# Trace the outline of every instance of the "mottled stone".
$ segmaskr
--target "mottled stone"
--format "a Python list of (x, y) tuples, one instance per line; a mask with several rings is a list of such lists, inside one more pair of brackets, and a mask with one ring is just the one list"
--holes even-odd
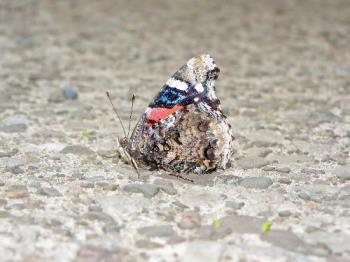
[(241, 159), (237, 161), (237, 166), (243, 169), (247, 169), (260, 168), (265, 166), (269, 164), (269, 163), (266, 159), (259, 157), (248, 157)]
[(21, 133), (26, 131), (27, 129), (27, 125), (23, 124), (12, 124), (14, 125), (10, 125), (0, 126), (0, 132), (9, 133)]
[(249, 188), (261, 189), (265, 189), (271, 186), (273, 183), (271, 179), (267, 177), (250, 177), (246, 178), (243, 178), (240, 182), (239, 184), (244, 187)]
[(340, 166), (336, 168), (333, 171), (333, 172), (338, 179), (343, 182), (350, 180), (350, 167), (342, 166)]
[(182, 229), (192, 229), (197, 228), (201, 226), (201, 217), (198, 211), (185, 211), (181, 216), (181, 218), (178, 224), (178, 227)]
[(170, 195), (175, 195), (177, 194), (177, 190), (174, 187), (172, 182), (168, 180), (162, 179), (156, 179), (154, 182), (154, 184), (158, 186), (161, 190)]
[(45, 188), (40, 188), (38, 191), (38, 193), (45, 196), (54, 197), (59, 197), (63, 195), (55, 188), (53, 187), (43, 187)]
[(74, 100), (78, 99), (78, 94), (76, 90), (72, 87), (70, 86), (66, 86), (68, 87), (64, 87), (62, 91), (63, 93), (64, 98), (70, 100)]
[(292, 232), (291, 231), (279, 230), (272, 230), (268, 232), (261, 235), (261, 239), (265, 241), (267, 241), (277, 246), (291, 251), (295, 251), (299, 248), (306, 244), (296, 235)]
[(129, 184), (123, 187), (124, 191), (134, 193), (142, 193), (145, 197), (150, 198), (154, 197), (159, 191), (159, 187), (155, 185), (151, 184)]
[(86, 213), (81, 217), (88, 220), (97, 220), (103, 222), (107, 224), (116, 224), (116, 223), (113, 217), (103, 212), (94, 211), (90, 211)]
[(245, 205), (244, 204), (243, 202), (230, 201), (226, 201), (225, 206), (236, 210), (241, 208)]
[(159, 237), (168, 237), (172, 236), (176, 234), (171, 225), (161, 225), (159, 226), (150, 226), (138, 228), (138, 230), (137, 230), (139, 234), (143, 235), (148, 238)]
[(90, 156), (95, 154), (95, 152), (88, 148), (84, 146), (78, 145), (69, 145), (71, 146), (67, 146), (60, 151), (61, 153), (68, 154), (74, 154), (79, 156), (86, 155)]

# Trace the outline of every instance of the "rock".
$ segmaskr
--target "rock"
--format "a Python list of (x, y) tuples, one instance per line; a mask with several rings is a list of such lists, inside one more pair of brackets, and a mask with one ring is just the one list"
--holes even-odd
[(42, 195), (52, 197), (59, 197), (63, 195), (55, 188), (51, 187), (46, 187), (44, 188), (40, 188), (38, 191), (39, 194)]
[(259, 157), (248, 157), (241, 159), (237, 161), (237, 166), (242, 168), (243, 169), (247, 169), (260, 168), (269, 164), (269, 163), (266, 159)]
[(158, 186), (161, 190), (170, 195), (175, 195), (177, 194), (177, 190), (174, 187), (172, 182), (164, 179), (156, 179), (154, 182), (154, 184)]
[(21, 133), (26, 131), (27, 129), (27, 125), (23, 124), (12, 124), (14, 125), (10, 125), (0, 126), (0, 132), (9, 133)]
[(176, 234), (171, 225), (161, 225), (159, 226), (150, 226), (138, 228), (138, 230), (137, 230), (139, 234), (143, 235), (148, 238), (159, 237), (161, 238), (168, 237), (172, 236)]
[(164, 246), (160, 244), (158, 244), (158, 243), (147, 240), (137, 240), (135, 243), (136, 247), (146, 249), (151, 249), (160, 248)]
[(63, 93), (64, 98), (70, 100), (76, 100), (78, 98), (78, 94), (76, 90), (72, 87), (68, 86), (66, 87), (64, 87), (62, 91)]
[(333, 172), (338, 179), (342, 182), (344, 182), (350, 180), (350, 167), (342, 166), (340, 166), (336, 168), (333, 171)]
[(204, 225), (199, 229), (197, 233), (199, 238), (203, 240), (214, 240), (221, 239), (232, 233), (232, 228), (228, 227), (229, 226), (214, 227), (211, 225)]
[(186, 246), (185, 251), (181, 260), (181, 261), (186, 262), (212, 262), (219, 261), (222, 255), (224, 249), (222, 244), (217, 242), (211, 241), (195, 241), (191, 242), (188, 242)]
[(284, 177), (282, 177), (278, 179), (278, 182), (284, 184), (291, 184), (292, 181), (288, 178)]
[(128, 256), (128, 252), (119, 249), (113, 250), (109, 250), (99, 247), (92, 246), (86, 245), (88, 246), (82, 246), (78, 249), (76, 257), (73, 260), (77, 262), (82, 262), (109, 261), (126, 261), (126, 257)]
[(185, 211), (182, 215), (181, 219), (178, 224), (178, 227), (182, 229), (192, 229), (197, 228), (201, 226), (201, 218), (200, 214), (196, 211)]
[(240, 180), (241, 180), (241, 178), (237, 176), (233, 175), (221, 175), (216, 178), (216, 183), (219, 184), (234, 185), (238, 185)]
[(8, 198), (24, 198), (28, 196), (29, 195), (28, 192), (27, 187), (22, 185), (11, 185), (13, 186), (9, 186), (9, 187), (6, 191), (4, 195)]
[(91, 211), (89, 211), (83, 215), (82, 218), (89, 220), (97, 220), (105, 223), (106, 224), (116, 224), (116, 222), (113, 217), (103, 212)]
[(119, 233), (122, 228), (122, 226), (120, 226), (117, 224), (107, 224), (103, 227), (103, 231), (106, 233), (113, 234)]
[(312, 199), (310, 198), (312, 197), (308, 196), (310, 195), (304, 192), (300, 192), (298, 195), (298, 197), (302, 199), (307, 201)]
[(248, 177), (243, 179), (242, 179), (239, 184), (244, 187), (249, 188), (261, 189), (265, 189), (271, 186), (273, 183), (271, 179), (267, 177)]
[(21, 124), (23, 125), (27, 125), (31, 122), (30, 121), (26, 115), (22, 114), (17, 114), (12, 116), (6, 117), (3, 121), (3, 123), (8, 126), (13, 125), (17, 125)]
[(261, 239), (264, 241), (270, 242), (272, 244), (287, 250), (291, 251), (295, 251), (304, 246), (305, 244), (299, 237), (292, 232), (291, 231), (279, 230), (272, 230), (266, 233), (262, 234), (261, 235)]
[(281, 217), (289, 217), (292, 213), (288, 210), (282, 210), (278, 212), (278, 215)]
[(159, 191), (159, 187), (155, 185), (151, 184), (129, 184), (125, 186), (124, 186), (123, 190), (127, 192), (136, 193), (142, 193), (145, 197), (150, 198), (154, 197)]
[(71, 146), (67, 146), (60, 151), (62, 153), (67, 154), (71, 154), (80, 155), (78, 156), (84, 155), (88, 156), (95, 155), (95, 152), (88, 148), (84, 146), (78, 145), (69, 145)]
[(65, 98), (62, 91), (60, 90), (56, 90), (54, 91), (50, 94), (48, 98), (48, 102), (53, 103), (61, 103), (63, 102)]
[(288, 173), (292, 170), (288, 167), (276, 167), (275, 170), (276, 171), (280, 173)]
[(9, 212), (1, 210), (0, 211), (0, 219), (7, 218), (11, 218), (12, 216)]
[(232, 230), (232, 232), (244, 234), (246, 233), (253, 234), (257, 234), (261, 232), (261, 228), (263, 223), (265, 222), (264, 219), (259, 218), (250, 216), (230, 215), (220, 219), (223, 228), (228, 228)]
[(245, 205), (244, 204), (243, 202), (230, 201), (226, 201), (225, 206), (236, 210), (241, 208)]
[(350, 250), (350, 235), (342, 232), (335, 233), (316, 231), (314, 231), (308, 235), (308, 239), (320, 244), (324, 244), (331, 250), (333, 254), (339, 255), (348, 252), (349, 254)]
[(19, 166), (12, 166), (14, 167), (9, 167), (8, 170), (10, 172), (13, 174), (20, 174), (24, 173), (24, 170)]
[(6, 184), (4, 182), (0, 180), (0, 187), (4, 186)]
[(18, 153), (18, 149), (14, 148), (16, 149), (12, 149), (11, 151), (5, 152), (0, 152), (0, 158), (8, 157), (8, 158), (13, 156), (17, 154)]

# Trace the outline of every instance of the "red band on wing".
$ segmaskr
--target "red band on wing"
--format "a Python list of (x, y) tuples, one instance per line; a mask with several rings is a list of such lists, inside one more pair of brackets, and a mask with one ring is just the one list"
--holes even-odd
[(154, 121), (157, 122), (167, 117), (173, 113), (183, 108), (183, 106), (177, 105), (173, 106), (175, 107), (169, 108), (154, 108), (149, 112), (148, 116), (148, 120)]

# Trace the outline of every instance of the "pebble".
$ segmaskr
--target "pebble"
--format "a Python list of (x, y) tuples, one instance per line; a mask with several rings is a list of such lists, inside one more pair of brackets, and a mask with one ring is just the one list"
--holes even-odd
[(266, 159), (259, 157), (248, 157), (241, 159), (237, 161), (237, 166), (243, 169), (247, 169), (260, 168), (265, 166), (269, 164), (269, 163)]
[(247, 188), (262, 189), (266, 189), (272, 185), (273, 183), (273, 182), (270, 178), (266, 177), (248, 177), (242, 179), (239, 184), (244, 187)]
[(68, 86), (66, 87), (64, 87), (62, 91), (63, 93), (64, 98), (70, 100), (74, 100), (78, 99), (78, 95), (77, 91), (72, 87)]
[(21, 133), (26, 131), (27, 129), (27, 125), (23, 124), (12, 124), (14, 125), (10, 125), (0, 126), (0, 132), (9, 133)]
[(225, 206), (233, 209), (237, 210), (243, 207), (244, 205), (244, 203), (242, 202), (230, 201), (226, 201)]
[(350, 180), (350, 167), (342, 166), (340, 166), (336, 168), (333, 171), (333, 172), (338, 179), (342, 182), (346, 182), (346, 181)]
[(312, 197), (308, 196), (310, 195), (304, 192), (300, 192), (298, 195), (298, 197), (302, 199), (307, 201), (312, 199), (310, 198)]
[(238, 185), (240, 180), (241, 180), (241, 178), (237, 176), (233, 175), (221, 175), (216, 178), (216, 183), (219, 184), (234, 185)]
[(59, 197), (63, 195), (55, 188), (53, 187), (43, 187), (45, 188), (40, 188), (38, 191), (39, 194), (42, 195), (52, 197)]
[(95, 152), (88, 148), (84, 146), (80, 145), (71, 145), (63, 148), (60, 152), (64, 154), (72, 154), (80, 156), (84, 155), (88, 156), (95, 155)]
[(152, 241), (146, 240), (138, 240), (135, 242), (135, 246), (139, 248), (147, 249), (151, 249), (160, 248), (164, 246), (160, 244)]
[(292, 232), (291, 231), (279, 230), (272, 230), (268, 232), (267, 233), (261, 234), (261, 239), (268, 242), (272, 243), (272, 244), (287, 250), (291, 251), (295, 251), (299, 248), (304, 246), (305, 244), (299, 237)]
[(65, 98), (62, 91), (60, 90), (56, 90), (54, 91), (50, 94), (48, 98), (48, 102), (53, 103), (60, 103), (64, 102)]
[(161, 190), (170, 195), (175, 195), (177, 194), (177, 190), (174, 187), (173, 183), (170, 181), (163, 179), (156, 179), (154, 182), (154, 184), (158, 186), (160, 190)]
[(292, 183), (292, 182), (289, 178), (283, 177), (282, 177), (278, 179), (278, 182), (284, 184), (288, 184), (288, 185)]
[(5, 118), (3, 121), (4, 124), (8, 126), (11, 125), (28, 125), (30, 122), (29, 118), (26, 115), (22, 114), (16, 114)]
[(9, 186), (4, 195), (9, 198), (24, 198), (28, 196), (29, 195), (28, 192), (27, 187), (22, 185), (13, 185)]
[(107, 214), (103, 212), (93, 211), (89, 211), (83, 215), (82, 218), (89, 220), (97, 220), (103, 222), (107, 224), (116, 224), (116, 222), (113, 217), (108, 214)]
[(145, 197), (150, 198), (154, 197), (159, 191), (159, 187), (155, 185), (151, 184), (129, 184), (125, 186), (124, 186), (123, 190), (127, 192), (134, 193), (142, 193)]
[(157, 225), (155, 226), (150, 226), (138, 228), (137, 230), (139, 234), (143, 235), (148, 238), (160, 237), (161, 238), (168, 237), (172, 236), (176, 234), (171, 225), (161, 225), (157, 226)]
[(201, 217), (198, 211), (184, 211), (182, 215), (180, 220), (178, 224), (178, 227), (182, 229), (190, 229), (199, 228), (201, 225)]
[(278, 215), (281, 217), (288, 217), (292, 214), (291, 211), (287, 210), (282, 210), (278, 212)]
[(257, 234), (261, 232), (261, 227), (264, 222), (265, 222), (264, 219), (263, 219), (251, 216), (231, 215), (220, 219), (223, 228), (228, 228), (233, 231), (232, 232), (244, 234), (248, 233), (251, 234)]
[(288, 167), (276, 167), (275, 170), (276, 172), (283, 173), (288, 173), (292, 170)]

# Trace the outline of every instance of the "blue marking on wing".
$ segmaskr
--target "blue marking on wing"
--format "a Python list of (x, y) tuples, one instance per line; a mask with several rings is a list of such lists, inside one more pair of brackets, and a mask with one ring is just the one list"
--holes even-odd
[(160, 92), (151, 105), (153, 107), (161, 106), (168, 107), (172, 107), (178, 104), (179, 104), (183, 103), (186, 99), (187, 97), (186, 95), (181, 93), (180, 91), (173, 88), (171, 88), (167, 86)]

